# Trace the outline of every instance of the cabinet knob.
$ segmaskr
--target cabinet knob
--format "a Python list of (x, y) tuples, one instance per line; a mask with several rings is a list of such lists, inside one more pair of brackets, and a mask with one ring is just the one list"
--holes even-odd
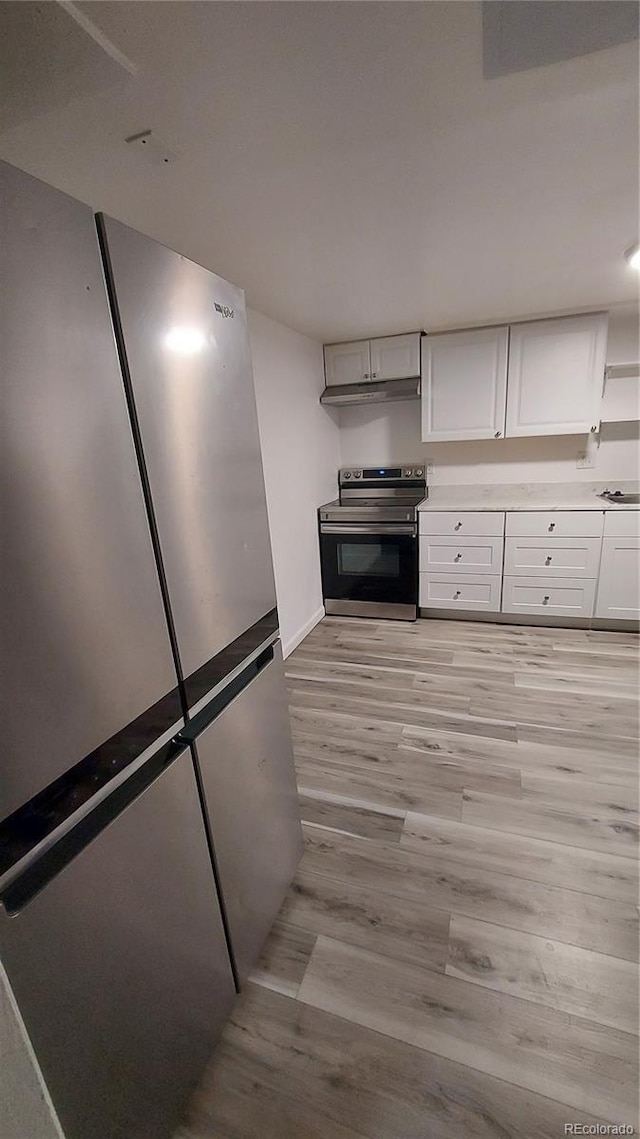
[(553, 531), (555, 529), (555, 525), (557, 525), (553, 522), (549, 524), (548, 529), (549, 531)]
[(370, 378), (369, 373), (364, 373), (363, 375), (363, 379), (368, 379)]
[(552, 561), (552, 556), (547, 556), (545, 560), (545, 564), (548, 565), (550, 565)]
[(501, 437), (502, 433), (501, 431), (496, 431), (494, 437), (497, 438)]
[(543, 597), (543, 604), (547, 604), (550, 599), (550, 595), (547, 595)]
[(371, 372), (371, 378), (373, 379), (377, 378), (378, 374), (377, 372), (373, 372), (372, 374)]
[(592, 425), (590, 431), (591, 429), (591, 433), (597, 433), (598, 429), (598, 425)]
[(454, 599), (458, 599), (460, 596), (460, 590), (456, 591), (454, 595)]
[(457, 522), (454, 528), (456, 529), (454, 530), (459, 530), (462, 526), (462, 522), (458, 521), (460, 522)]
[(462, 554), (458, 552), (455, 556), (454, 560), (457, 561), (461, 559), (462, 558)]

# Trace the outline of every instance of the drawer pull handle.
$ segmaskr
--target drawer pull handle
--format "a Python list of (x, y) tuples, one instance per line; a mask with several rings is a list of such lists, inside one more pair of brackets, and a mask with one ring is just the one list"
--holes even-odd
[(462, 521), (461, 523), (460, 521), (456, 523), (455, 527), (454, 527), (456, 531), (460, 529), (462, 526)]
[(555, 525), (556, 525), (553, 521), (551, 524), (550, 522), (548, 529), (549, 531), (553, 531), (555, 529)]
[(547, 604), (550, 599), (550, 595), (545, 595), (543, 598), (543, 604)]
[(462, 554), (458, 552), (455, 556), (454, 560), (457, 561), (458, 561), (462, 558)]
[(552, 560), (552, 556), (547, 556), (545, 560), (545, 563), (547, 566), (551, 564)]
[(461, 591), (457, 590), (454, 595), (454, 599), (458, 599), (460, 597), (461, 593)]

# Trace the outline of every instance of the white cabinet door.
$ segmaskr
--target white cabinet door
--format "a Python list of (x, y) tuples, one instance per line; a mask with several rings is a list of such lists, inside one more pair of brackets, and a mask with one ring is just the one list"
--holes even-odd
[(639, 536), (619, 537), (604, 537), (603, 544), (596, 612), (596, 617), (612, 619), (640, 619), (640, 540)]
[(506, 326), (422, 337), (422, 437), (423, 441), (499, 438), (504, 435), (507, 369), (508, 333)]
[(636, 537), (640, 536), (640, 510), (622, 510), (618, 509), (609, 510), (605, 511), (604, 532), (604, 537)]
[(371, 368), (370, 363), (369, 340), (330, 345), (324, 345), (325, 373), (327, 386), (359, 383), (370, 379)]
[(370, 340), (371, 379), (380, 380), (420, 377), (420, 342), (421, 338), (419, 333), (413, 333)]
[(600, 313), (514, 325), (510, 331), (506, 432), (507, 436), (530, 436), (588, 432), (599, 423), (607, 340), (608, 315)]

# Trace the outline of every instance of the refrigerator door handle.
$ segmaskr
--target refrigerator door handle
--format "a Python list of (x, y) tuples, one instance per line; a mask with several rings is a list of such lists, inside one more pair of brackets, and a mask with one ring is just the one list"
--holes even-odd
[(0, 902), (9, 916), (17, 915), (38, 894), (154, 781), (184, 750), (184, 745), (176, 738), (155, 752), (143, 766), (138, 767), (128, 779), (116, 786), (108, 796), (97, 799), (96, 805), (73, 826), (59, 835), (26, 864), (22, 863), (4, 877), (0, 890)]
[(184, 705), (187, 710), (187, 717), (192, 720), (210, 704), (213, 699), (253, 660), (261, 655), (263, 651), (279, 639), (278, 615), (275, 608), (246, 630), (237, 638), (189, 676), (184, 678)]
[(197, 740), (197, 738), (222, 712), (236, 698), (267, 668), (274, 658), (274, 648), (273, 643), (268, 646), (229, 681), (196, 716), (190, 719), (175, 739), (181, 744), (189, 745)]

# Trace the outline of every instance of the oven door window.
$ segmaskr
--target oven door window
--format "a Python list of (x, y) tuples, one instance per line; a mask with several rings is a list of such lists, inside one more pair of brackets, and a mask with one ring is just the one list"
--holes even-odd
[(405, 604), (415, 604), (417, 595), (417, 538), (409, 534), (367, 534), (355, 532), (349, 534), (321, 533), (320, 537), (323, 592), (325, 598)]
[(400, 573), (400, 551), (397, 545), (385, 543), (379, 541), (357, 542), (340, 541), (337, 545), (338, 571), (339, 575), (365, 575), (397, 578)]

